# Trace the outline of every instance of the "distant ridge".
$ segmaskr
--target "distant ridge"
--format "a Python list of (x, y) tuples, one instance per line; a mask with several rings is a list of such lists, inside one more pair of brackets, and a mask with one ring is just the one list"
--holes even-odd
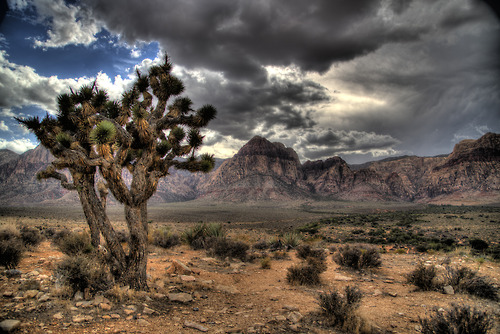
[[(262, 137), (255, 136), (230, 159), (218, 160), (215, 170), (208, 174), (194, 173), (174, 170), (160, 182), (157, 192), (152, 200), (156, 202), (170, 202), (200, 199), (222, 201), (248, 201), (269, 200), (284, 201), (300, 199), (327, 199), (361, 201), (413, 201), (431, 203), (461, 202), (476, 203), (500, 203), (500, 134), (488, 133), (476, 140), (464, 140), (457, 144), (451, 154), (432, 157), (404, 156), (389, 158), (360, 165), (349, 165), (339, 157), (301, 163), (296, 152), (280, 143), (273, 143)], [(21, 155), (0, 150), (0, 185), (4, 191), (0, 194), (0, 205), (25, 205), (44, 203), (77, 202), (77, 196), (64, 190), (54, 181), (37, 181), (34, 175), (48, 165), (53, 157), (42, 146)]]

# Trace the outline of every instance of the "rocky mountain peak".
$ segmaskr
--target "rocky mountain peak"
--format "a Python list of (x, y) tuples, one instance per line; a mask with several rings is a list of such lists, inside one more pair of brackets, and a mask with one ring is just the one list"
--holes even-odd
[(500, 134), (491, 133), (487, 133), (477, 140), (467, 139), (462, 141), (455, 145), (453, 152), (448, 157), (442, 167), (450, 167), (464, 162), (493, 161), (500, 161)]
[(273, 143), (264, 138), (259, 136), (255, 136), (241, 148), (235, 156), (235, 157), (250, 156), (255, 156), (262, 155), (271, 158), (277, 158), (285, 160), (289, 160), (294, 161), (300, 164), (300, 162), (297, 153), (291, 148), (287, 148), (284, 144), (280, 143)]

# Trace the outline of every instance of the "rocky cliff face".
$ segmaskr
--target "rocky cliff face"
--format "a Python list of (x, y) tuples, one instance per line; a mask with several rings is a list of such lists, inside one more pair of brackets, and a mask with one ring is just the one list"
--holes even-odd
[[(448, 156), (424, 157), (408, 156), (370, 163), (352, 170), (345, 161), (338, 157), (333, 157), (323, 161), (309, 161), (301, 164), (295, 151), (279, 143), (272, 143), (261, 137), (254, 137), (231, 159), (217, 161), (216, 169), (210, 174), (194, 173), (171, 170), (171, 174), (162, 180), (152, 201), (157, 202), (185, 201), (200, 198), (231, 201), (307, 199), (326, 198), (348, 200), (388, 200), (429, 202), (435, 200), (469, 198), (474, 197), (479, 203), (484, 199), (500, 201), (500, 134), (489, 133), (477, 140), (465, 140), (456, 145), (452, 153)], [(0, 185), (3, 190), (0, 196), (0, 205), (15, 205), (61, 201), (78, 202), (75, 193), (63, 190), (56, 181), (37, 181), (35, 175), (52, 161), (50, 154), (42, 146), (19, 156), (7, 154), (4, 164), (0, 153)]]

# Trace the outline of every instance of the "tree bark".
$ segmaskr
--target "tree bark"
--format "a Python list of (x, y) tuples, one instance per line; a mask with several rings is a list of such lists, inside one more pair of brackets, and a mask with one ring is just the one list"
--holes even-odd
[(100, 232), (97, 221), (96, 213), (91, 203), (90, 204), (89, 193), (94, 186), (94, 174), (81, 174), (74, 171), (72, 174), (84, 213), (85, 216), (90, 229), (91, 241), (92, 246), (97, 249), (100, 244)]
[(147, 275), (146, 271), (147, 267), (147, 238), (148, 234), (147, 215), (147, 204), (144, 203), (136, 206), (125, 205), (125, 215), (129, 231), (130, 231), (129, 252), (126, 271), (122, 277), (122, 282), (129, 285), (132, 288), (136, 290), (148, 290), (147, 281)]

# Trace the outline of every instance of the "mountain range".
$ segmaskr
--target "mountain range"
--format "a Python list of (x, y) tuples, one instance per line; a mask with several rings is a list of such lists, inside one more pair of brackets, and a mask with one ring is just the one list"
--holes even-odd
[[(355, 166), (350, 166), (339, 157), (301, 163), (296, 152), (280, 143), (273, 143), (259, 136), (254, 137), (231, 158), (217, 161), (215, 169), (209, 174), (196, 173), (174, 170), (159, 183), (157, 192), (151, 200), (155, 202), (170, 202), (202, 199), (219, 201), (300, 200), (327, 199), (357, 201), (399, 201), (433, 203), (463, 202), (484, 203), (500, 203), (500, 134), (488, 133), (476, 140), (464, 140), (457, 144), (451, 154), (432, 157), (407, 156), (387, 159)], [(19, 155), (7, 150), (0, 150), (0, 206), (78, 203), (76, 192), (69, 192), (61, 188), (57, 181), (49, 180), (37, 181), (36, 173), (46, 167), (53, 158), (45, 148), (39, 147)]]

